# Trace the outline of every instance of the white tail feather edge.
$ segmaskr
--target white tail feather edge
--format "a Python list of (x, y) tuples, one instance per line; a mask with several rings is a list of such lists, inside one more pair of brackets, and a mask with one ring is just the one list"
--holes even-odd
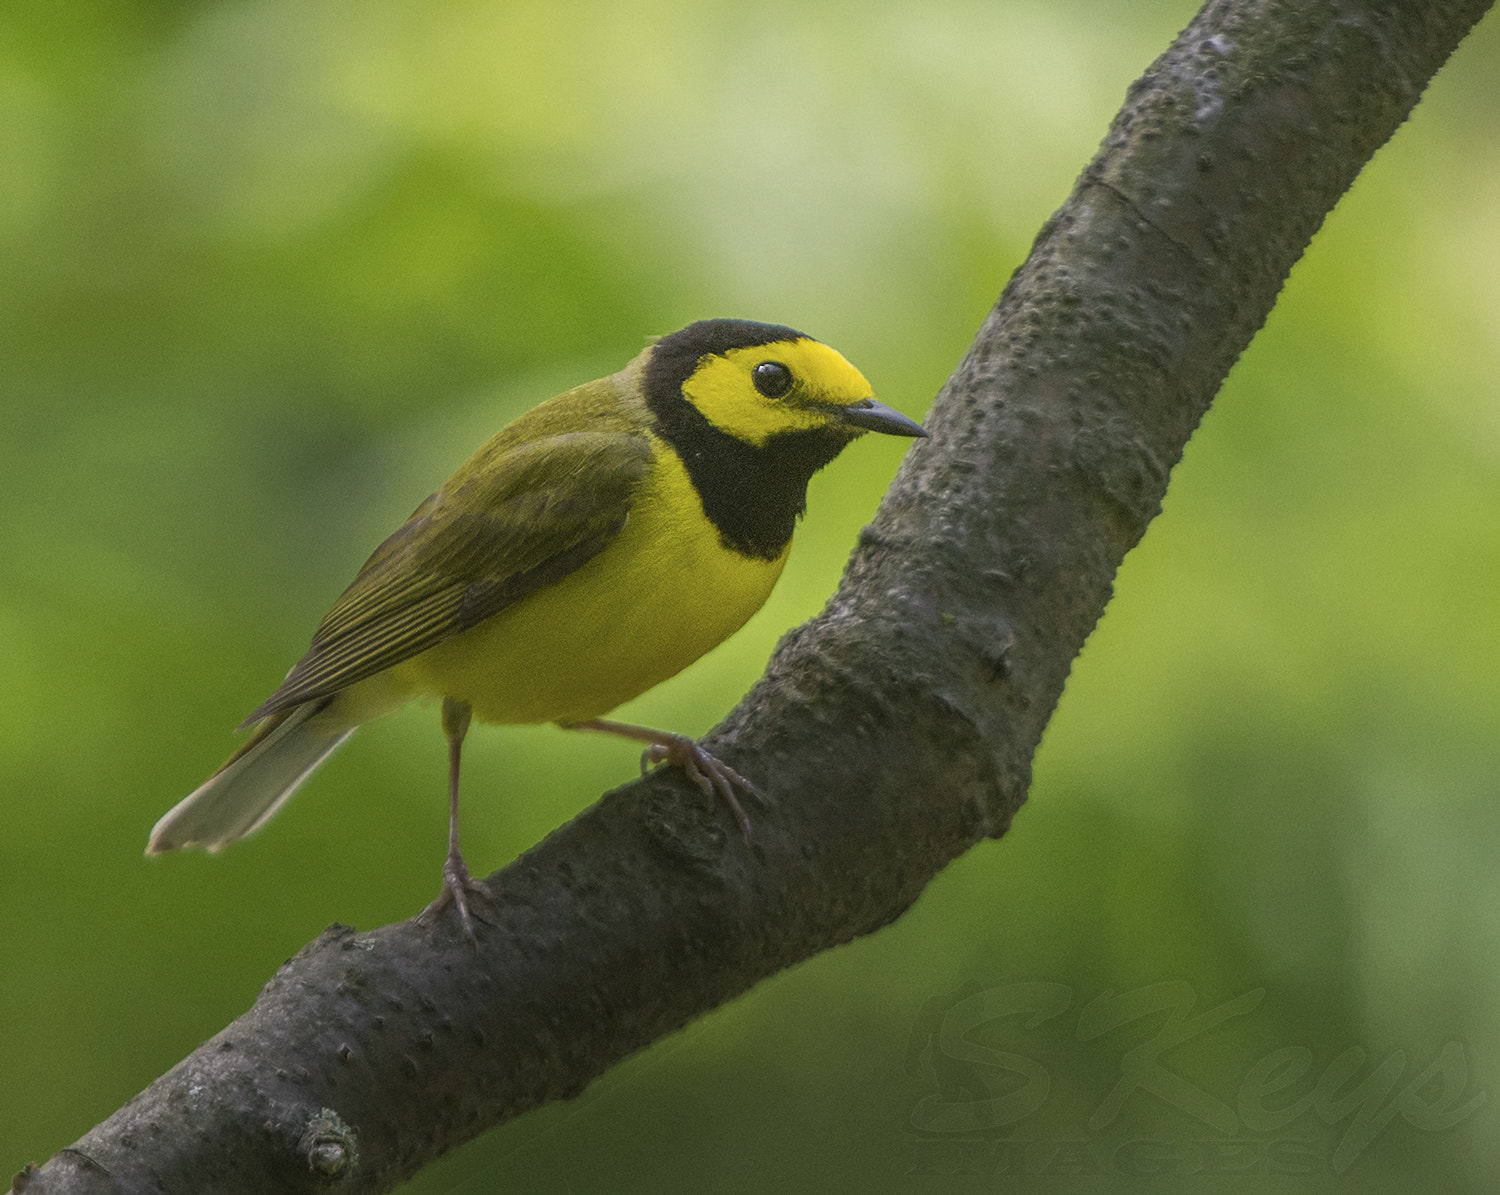
[(312, 702), (291, 711), (280, 723), (270, 728), (258, 742), (253, 741), (203, 784), (163, 815), (153, 827), (145, 853), (154, 854), (198, 844), (213, 852), (254, 831), (267, 821), (313, 772), (356, 728), (338, 719), (318, 716), (327, 712), (327, 702)]

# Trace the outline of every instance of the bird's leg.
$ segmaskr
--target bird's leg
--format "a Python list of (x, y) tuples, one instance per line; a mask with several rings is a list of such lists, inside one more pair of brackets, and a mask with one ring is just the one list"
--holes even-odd
[(768, 800), (751, 782), (687, 736), (640, 726), (601, 719), (568, 724), (567, 729), (606, 733), (649, 744), (640, 759), (643, 774), (651, 765), (663, 763), (681, 768), (706, 795), (720, 797), (732, 811), (747, 843), (751, 841), (751, 823), (734, 791), (739, 789), (765, 804)]
[(471, 705), (467, 702), (444, 698), (442, 710), (442, 725), (449, 744), (449, 848), (443, 869), (443, 888), (440, 894), (423, 912), (422, 918), (435, 915), (450, 904), (457, 906), (464, 932), (477, 943), (473, 922), (477, 915), (471, 912), (469, 901), (470, 893), (490, 900), (491, 894), (485, 883), (472, 879), (459, 848), (458, 823), (459, 779), (462, 744), (471, 720)]

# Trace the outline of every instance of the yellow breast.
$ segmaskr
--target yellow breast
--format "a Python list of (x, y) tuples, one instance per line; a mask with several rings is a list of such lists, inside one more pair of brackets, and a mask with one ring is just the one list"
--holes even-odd
[(389, 679), (408, 692), (433, 694), (470, 702), (475, 717), (490, 723), (576, 722), (598, 717), (682, 670), (742, 626), (765, 601), (785, 565), (787, 551), (773, 561), (752, 560), (724, 547), (714, 526), (704, 517), (699, 499), (678, 457), (658, 442), (653, 467), (634, 502), (626, 525), (606, 549), (563, 579), (532, 594), (480, 624), (393, 668)]

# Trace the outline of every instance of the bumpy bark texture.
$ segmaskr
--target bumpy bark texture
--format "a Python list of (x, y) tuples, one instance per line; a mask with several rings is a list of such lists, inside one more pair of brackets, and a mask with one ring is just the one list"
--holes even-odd
[(657, 775), (607, 797), (490, 880), (498, 897), (476, 951), (447, 917), (360, 933), (335, 925), (279, 970), (253, 1008), (80, 1141), (16, 1182), (31, 1195), (56, 1192), (384, 1191), (457, 1144), (527, 1109), (575, 1094), (608, 1066), (786, 966), (894, 920), (942, 867), (981, 838), (1004, 833), (1028, 789), (1031, 758), (1075, 656), (1105, 607), (1117, 567), (1159, 509), (1171, 466), (1327, 212), (1414, 106), (1424, 85), (1488, 6), (1488, 0), (1213, 0), (1139, 82), (1066, 204), (1047, 225), (930, 413), (931, 440), (916, 444), (825, 613), (785, 638), (763, 678), (715, 736), (719, 752), (775, 795), (748, 850), (729, 819), (677, 775)]

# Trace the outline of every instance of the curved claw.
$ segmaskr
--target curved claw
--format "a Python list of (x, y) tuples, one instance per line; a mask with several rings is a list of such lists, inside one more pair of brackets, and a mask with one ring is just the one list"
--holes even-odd
[(493, 901), (493, 895), (486, 884), (472, 878), (461, 855), (450, 854), (443, 867), (443, 888), (439, 895), (418, 916), (419, 921), (435, 917), (450, 904), (456, 906), (464, 933), (477, 947), (477, 938), (474, 926), (475, 919), (493, 925), (470, 908), (469, 895), (478, 896), (487, 901)]
[(648, 744), (641, 757), (642, 773), (646, 772), (652, 765), (664, 763), (681, 768), (706, 795), (720, 797), (733, 813), (748, 845), (752, 838), (750, 820), (735, 794), (737, 789), (753, 797), (762, 804), (769, 804), (769, 798), (747, 779), (685, 735), (601, 719), (567, 724), (569, 729), (611, 734)]
[(694, 783), (708, 796), (718, 795), (729, 806), (739, 824), (743, 836), (748, 844), (752, 839), (751, 822), (734, 791), (739, 789), (765, 805), (768, 799), (746, 778), (685, 735), (663, 734), (664, 741), (650, 744), (642, 753), (642, 771), (653, 765), (664, 763), (681, 768)]

